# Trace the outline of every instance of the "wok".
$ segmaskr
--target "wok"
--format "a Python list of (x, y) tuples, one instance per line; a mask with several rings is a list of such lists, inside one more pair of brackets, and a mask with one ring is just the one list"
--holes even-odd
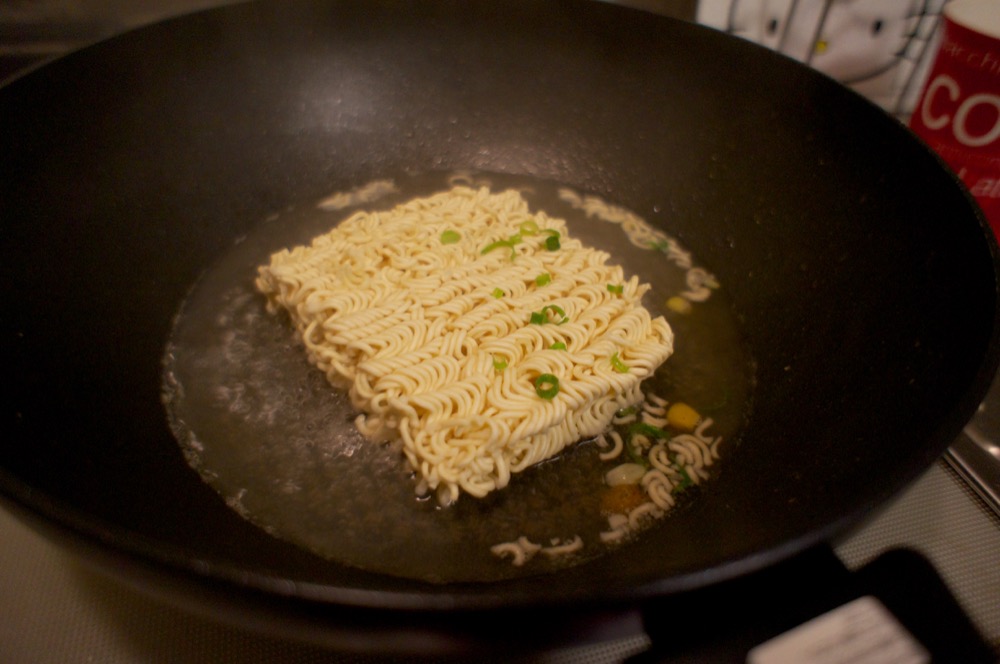
[[(230, 6), (150, 26), (81, 50), (9, 83), (0, 92), (0, 241), (7, 306), (0, 320), (0, 361), (5, 370), (0, 466), (0, 492), (7, 507), (119, 577), (185, 604), (261, 627), (357, 645), (363, 634), (411, 636), (460, 632), (472, 640), (498, 634), (496, 615), (523, 619), (524, 634), (557, 635), (569, 615), (579, 623), (650, 600), (680, 595), (757, 573), (838, 537), (889, 500), (937, 458), (975, 410), (997, 366), (997, 274), (995, 244), (980, 213), (954, 176), (895, 120), (829, 79), (771, 52), (707, 29), (619, 7), (587, 2), (322, 2), (305, 0)], [(555, 575), (493, 583), (432, 584), (371, 573), (330, 562), (268, 535), (239, 517), (186, 465), (161, 404), (161, 359), (177, 309), (198, 277), (239, 238), (276, 212), (395, 173), (466, 170), (530, 176), (591, 192), (637, 212), (687, 245), (724, 283), (744, 348), (755, 364), (753, 409), (710, 492), (631, 546)]]

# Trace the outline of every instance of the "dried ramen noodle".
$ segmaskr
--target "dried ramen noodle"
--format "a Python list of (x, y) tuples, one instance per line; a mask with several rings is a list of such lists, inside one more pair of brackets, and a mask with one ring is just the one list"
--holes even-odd
[(323, 371), (333, 385), (347, 390), (358, 415), (358, 430), (373, 440), (398, 439), (411, 466), (419, 475), (418, 491), (435, 491), (443, 503), (454, 501), (462, 490), (478, 498), (507, 485), (511, 475), (557, 454), (567, 446), (605, 431), (617, 411), (643, 400), (639, 385), (672, 353), (673, 333), (662, 317), (653, 319), (640, 301), (649, 286), (624, 277), (622, 267), (608, 264), (609, 254), (585, 246), (568, 235), (565, 221), (532, 211), (518, 192), (456, 187), (447, 192), (412, 200), (385, 212), (357, 212), (311, 244), (277, 252), (259, 271), (257, 286), (268, 298), (270, 311), (286, 310), (303, 340), (310, 361)]

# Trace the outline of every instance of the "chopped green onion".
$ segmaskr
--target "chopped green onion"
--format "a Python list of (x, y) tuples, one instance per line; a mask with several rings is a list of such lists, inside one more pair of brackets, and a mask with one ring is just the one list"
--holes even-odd
[(567, 345), (563, 342), (554, 342), (550, 347), (550, 349), (557, 350), (567, 350)]
[(496, 289), (495, 287), (491, 293), (493, 297), (498, 299), (503, 297), (505, 294), (503, 290), (498, 287)]
[(493, 358), (493, 366), (496, 371), (502, 371), (507, 368), (508, 364), (507, 360), (502, 357), (498, 359), (495, 355)]
[(498, 240), (488, 245), (481, 250), (481, 254), (484, 255), (500, 247), (506, 247), (511, 249), (511, 259), (513, 260), (516, 256), (515, 245), (521, 243), (522, 239), (519, 234), (515, 234), (504, 240)]
[(646, 456), (629, 441), (624, 447), (626, 454), (631, 461), (640, 465), (648, 469), (651, 467), (651, 464)]
[(536, 286), (540, 287), (550, 283), (552, 279), (551, 274), (547, 273), (543, 273), (536, 277), (535, 280)]
[(529, 321), (532, 324), (545, 324), (552, 321), (550, 321), (548, 312), (551, 311), (562, 317), (556, 324), (561, 325), (565, 323), (569, 320), (562, 308), (556, 305), (547, 305), (540, 310), (540, 312), (532, 312)]
[(650, 436), (654, 438), (661, 439), (669, 438), (669, 433), (663, 429), (643, 422), (635, 422), (630, 425), (628, 432), (630, 436), (638, 434)]
[(559, 250), (560, 246), (560, 233), (552, 229), (538, 229), (537, 224), (533, 221), (529, 220), (521, 223), (519, 226), (521, 233), (515, 234), (506, 239), (495, 241), (489, 244), (481, 250), (481, 254), (486, 254), (500, 247), (506, 247), (511, 249), (512, 253), (512, 261), (516, 256), (515, 245), (522, 242), (522, 235), (529, 236), (538, 234), (539, 232), (548, 234), (545, 243), (546, 248), (551, 251)]
[(551, 374), (545, 373), (538, 376), (534, 382), (535, 389), (538, 396), (544, 399), (550, 400), (558, 394), (559, 390), (559, 381), (557, 377)]
[(537, 224), (534, 220), (528, 220), (519, 224), (519, 229), (522, 235), (528, 236), (535, 235), (539, 232), (539, 228)]
[(560, 325), (564, 324), (570, 320), (566, 315), (563, 309), (557, 306), (553, 305), (548, 305), (545, 307), (543, 307), (542, 311), (545, 312), (550, 309), (563, 318), (555, 324)]
[(623, 294), (623, 289), (624, 291), (623, 285), (619, 284), (617, 285), (609, 283), (608, 282), (607, 287), (608, 292), (619, 295)]
[(611, 359), (611, 364), (614, 370), (619, 373), (625, 373), (629, 371), (629, 367), (619, 358), (618, 352), (612, 353)]
[(489, 244), (481, 250), (481, 254), (484, 255), (498, 248), (503, 247), (510, 247), (511, 245), (508, 240), (498, 240)]
[(456, 243), (461, 239), (461, 235), (457, 231), (451, 230), (446, 230), (441, 233), (440, 240), (442, 244), (452, 244)]
[(693, 484), (693, 482), (685, 467), (680, 463), (675, 461), (672, 467), (676, 469), (682, 476), (681, 482), (673, 487), (671, 493), (676, 495), (682, 492)]

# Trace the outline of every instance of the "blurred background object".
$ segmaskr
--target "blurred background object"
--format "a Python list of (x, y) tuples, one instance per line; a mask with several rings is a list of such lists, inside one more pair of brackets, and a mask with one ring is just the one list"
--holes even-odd
[(911, 114), (936, 49), (941, 12), (946, 0), (701, 0), (696, 14), (699, 22), (761, 44), (807, 64), (850, 87), (899, 117)]
[(940, 44), (920, 100), (910, 119), (910, 128), (938, 153), (959, 176), (980, 205), (996, 234), (1000, 234), (1000, 4), (994, 0), (954, 0), (946, 5), (943, 15)]

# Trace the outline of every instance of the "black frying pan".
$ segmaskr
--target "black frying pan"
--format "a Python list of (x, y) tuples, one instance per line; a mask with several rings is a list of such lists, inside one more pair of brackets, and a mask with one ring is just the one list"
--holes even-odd
[[(599, 613), (740, 578), (835, 538), (894, 495), (935, 460), (975, 410), (996, 367), (997, 277), (993, 241), (983, 219), (955, 178), (897, 122), (839, 85), (782, 57), (709, 30), (595, 2), (312, 2), (238, 5), (156, 25), (77, 52), (0, 89), (0, 268), (7, 295), (0, 327), (0, 361), (5, 370), (0, 467), (0, 490), (8, 507), (132, 580), (222, 614), (226, 609), (293, 632), (316, 625), (338, 642), (407, 625), (459, 627), (473, 638), (492, 633), (497, 611), (523, 617), (547, 607), (549, 637), (570, 613), (585, 621)], [(179, 304), (207, 266), (268, 215), (389, 174), (457, 169), (516, 174), (564, 183), (640, 212), (691, 248), (725, 283), (757, 380), (752, 415), (713, 489), (631, 547), (552, 576), (491, 584), (429, 584), (345, 568), (269, 536), (238, 517), (184, 462), (160, 404), (161, 356)]]

